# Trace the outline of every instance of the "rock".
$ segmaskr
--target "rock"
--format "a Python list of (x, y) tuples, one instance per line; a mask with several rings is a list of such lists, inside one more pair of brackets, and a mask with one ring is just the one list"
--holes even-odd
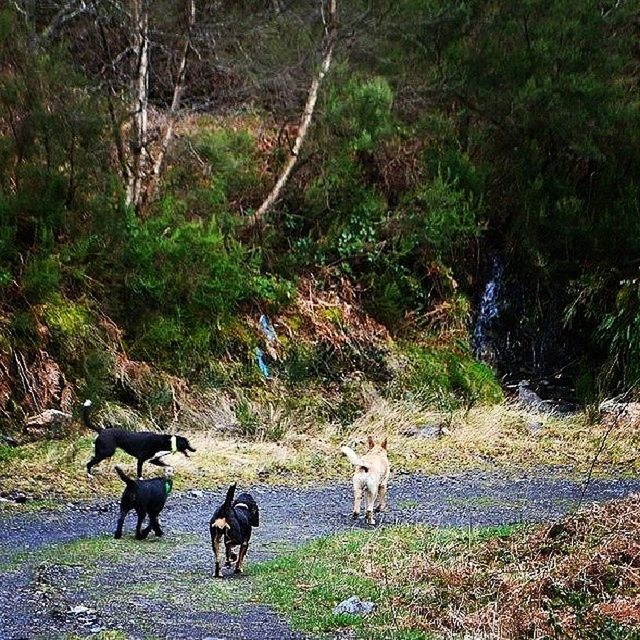
[(530, 388), (530, 381), (526, 380), (521, 380), (518, 384), (518, 400), (524, 408), (529, 410), (552, 415), (564, 415), (574, 413), (579, 408), (577, 403), (560, 399), (544, 399)]
[(443, 434), (443, 424), (435, 424), (431, 425), (424, 425), (417, 435), (422, 438), (433, 439), (441, 437)]
[(194, 489), (192, 489), (189, 491), (189, 495), (196, 498), (201, 498), (204, 496), (204, 492), (200, 490)]
[(76, 606), (75, 606), (70, 609), (70, 613), (77, 615), (90, 612), (91, 610), (87, 607), (83, 605), (78, 605)]
[(370, 614), (374, 611), (376, 607), (375, 603), (368, 601), (363, 601), (357, 596), (351, 596), (351, 597), (337, 605), (332, 612), (337, 615), (343, 614), (358, 615), (365, 615)]
[(622, 398), (618, 397), (604, 401), (598, 406), (604, 421), (609, 421), (614, 420), (626, 424), (636, 424), (640, 422), (640, 402), (631, 401), (625, 402)]
[(31, 417), (26, 420), (25, 426), (29, 427), (44, 428), (49, 428), (55, 426), (64, 426), (73, 419), (70, 413), (65, 412), (54, 409), (48, 409), (37, 415)]
[(525, 407), (529, 409), (538, 410), (543, 403), (542, 399), (536, 392), (531, 389), (529, 380), (521, 380), (518, 384), (518, 401)]
[(537, 436), (541, 434), (544, 424), (540, 421), (534, 420), (530, 420), (527, 424), (528, 429), (531, 435)]

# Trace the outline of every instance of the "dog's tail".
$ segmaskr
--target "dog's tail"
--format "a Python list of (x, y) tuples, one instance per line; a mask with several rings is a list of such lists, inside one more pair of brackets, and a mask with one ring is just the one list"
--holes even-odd
[(122, 480), (124, 482), (125, 482), (128, 488), (135, 488), (136, 486), (136, 481), (133, 479), (127, 476), (124, 472), (119, 466), (115, 466), (115, 469), (118, 474)]
[(236, 482), (229, 487), (225, 500), (223, 507), (225, 518), (230, 514), (235, 493), (236, 487)]
[(91, 418), (91, 410), (92, 404), (91, 400), (87, 399), (83, 404), (81, 410), (81, 414), (84, 425), (88, 428), (99, 433), (103, 430), (94, 424)]
[(345, 446), (341, 447), (341, 452), (345, 454), (353, 466), (362, 468), (366, 471), (368, 471), (369, 465), (362, 460), (351, 448)]

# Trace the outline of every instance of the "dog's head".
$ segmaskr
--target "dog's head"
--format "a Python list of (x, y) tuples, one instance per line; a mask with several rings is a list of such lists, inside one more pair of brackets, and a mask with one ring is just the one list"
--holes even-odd
[(387, 448), (387, 439), (386, 437), (382, 440), (380, 444), (376, 444), (374, 437), (370, 434), (368, 437), (368, 445), (369, 451), (377, 451), (382, 452), (383, 450), (386, 454)]
[(249, 524), (253, 527), (259, 527), (259, 510), (258, 506), (255, 501), (251, 495), (247, 493), (244, 493), (239, 495), (234, 503), (234, 508), (238, 505), (242, 505), (246, 507), (249, 514)]
[(184, 457), (189, 457), (188, 452), (196, 452), (196, 449), (191, 446), (187, 438), (182, 436), (175, 436), (176, 448), (177, 452), (181, 452), (186, 456)]

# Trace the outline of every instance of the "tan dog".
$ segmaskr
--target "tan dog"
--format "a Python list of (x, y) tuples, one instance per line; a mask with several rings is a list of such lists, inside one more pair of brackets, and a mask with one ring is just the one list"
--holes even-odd
[(376, 498), (379, 498), (379, 506), (374, 510), (386, 511), (387, 505), (387, 489), (389, 474), (389, 464), (387, 454), (387, 438), (383, 440), (380, 445), (376, 445), (373, 436), (368, 436), (369, 451), (361, 457), (348, 447), (344, 446), (341, 450), (356, 468), (353, 477), (354, 499), (353, 518), (359, 517), (361, 508), (362, 495), (364, 490), (366, 502), (366, 524), (376, 524), (373, 515)]

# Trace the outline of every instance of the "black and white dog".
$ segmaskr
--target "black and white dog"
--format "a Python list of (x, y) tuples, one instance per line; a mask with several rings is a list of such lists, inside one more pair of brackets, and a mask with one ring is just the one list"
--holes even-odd
[(91, 469), (101, 461), (114, 455), (117, 447), (137, 459), (137, 478), (142, 479), (142, 468), (145, 461), (164, 467), (169, 466), (161, 460), (162, 457), (171, 453), (181, 452), (188, 458), (188, 451), (194, 452), (196, 451), (185, 437), (181, 436), (161, 434), (150, 432), (135, 432), (109, 427), (103, 429), (93, 424), (90, 414), (91, 400), (85, 400), (82, 409), (82, 418), (86, 427), (97, 432), (98, 436), (94, 444), (94, 455), (86, 466), (87, 474), (91, 477)]
[[(170, 468), (165, 469), (165, 477), (145, 480), (135, 480), (127, 476), (120, 467), (116, 465), (115, 470), (126, 485), (121, 498), (120, 507), (120, 512), (114, 537), (119, 540), (122, 536), (123, 526), (126, 515), (134, 508), (137, 514), (136, 539), (141, 540), (146, 538), (152, 529), (157, 537), (164, 535), (157, 518), (164, 507), (166, 500), (172, 489), (173, 485)], [(142, 530), (142, 526), (145, 516), (149, 516), (149, 525)]]
[[(259, 527), (259, 509), (252, 496), (247, 493), (242, 493), (234, 500), (236, 485), (235, 483), (229, 487), (224, 504), (217, 508), (210, 522), (210, 532), (213, 550), (215, 557), (215, 568), (214, 573), (215, 577), (221, 577), (221, 566), (223, 561), (222, 552), (222, 542), (224, 541), (226, 552), (226, 566), (230, 566), (232, 561), (237, 560), (235, 569), (235, 573), (242, 573), (242, 569), (252, 532), (252, 527)], [(240, 547), (238, 554), (232, 553), (232, 548), (239, 545)]]

